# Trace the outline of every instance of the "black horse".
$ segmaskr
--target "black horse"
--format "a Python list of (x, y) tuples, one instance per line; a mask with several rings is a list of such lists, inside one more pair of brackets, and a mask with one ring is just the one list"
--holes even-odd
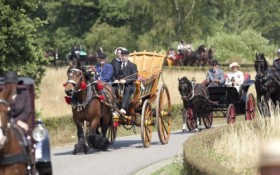
[(269, 66), (267, 62), (263, 53), (259, 53), (261, 54), (256, 54), (255, 66), (256, 74), (255, 81), (255, 85), (257, 96), (257, 105), (260, 112), (263, 116), (269, 116), (270, 114), (268, 101), (271, 99), (275, 107), (278, 101), (279, 104), (280, 100), (280, 72), (273, 67), (269, 67)]
[[(199, 84), (195, 83), (195, 80), (190, 81), (187, 77), (182, 77), (184, 78), (178, 79), (179, 83), (179, 92), (180, 92), (184, 107), (183, 112), (183, 124), (187, 123), (188, 129), (197, 131), (198, 129), (197, 123), (197, 119), (199, 119), (199, 124), (201, 124), (201, 118), (203, 118), (204, 125), (208, 128), (209, 124), (207, 124), (208, 120), (206, 120), (209, 113), (208, 110), (209, 104), (207, 87), (202, 84)], [(186, 130), (185, 125), (183, 125), (183, 133)], [(211, 125), (212, 123), (212, 118), (211, 121)]]
[(200, 61), (202, 58), (200, 57), (204, 57), (205, 54), (207, 54), (207, 50), (205, 45), (200, 45), (196, 51), (192, 52), (191, 51), (189, 52), (186, 50), (182, 53), (183, 65), (188, 66), (202, 66)]

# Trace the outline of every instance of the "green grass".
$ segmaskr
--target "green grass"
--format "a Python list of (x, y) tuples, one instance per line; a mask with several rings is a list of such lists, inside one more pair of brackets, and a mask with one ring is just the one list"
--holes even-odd
[(171, 164), (168, 165), (152, 173), (151, 175), (178, 175), (185, 174), (186, 171), (183, 165), (183, 162), (182, 157), (174, 157)]

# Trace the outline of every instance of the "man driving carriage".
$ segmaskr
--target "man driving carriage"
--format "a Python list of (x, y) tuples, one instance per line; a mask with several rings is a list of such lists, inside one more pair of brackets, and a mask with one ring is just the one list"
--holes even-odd
[(112, 82), (114, 82), (113, 86), (116, 90), (118, 88), (118, 84), (120, 84), (124, 85), (124, 87), (122, 101), (120, 112), (124, 114), (126, 114), (128, 109), (128, 106), (130, 102), (130, 98), (132, 93), (134, 93), (135, 89), (135, 84), (133, 83), (137, 80), (138, 76), (138, 72), (136, 64), (133, 63), (128, 60), (129, 56), (129, 51), (125, 49), (124, 49), (122, 50), (121, 51), (121, 64), (115, 64), (113, 65), (113, 69)]
[(225, 83), (224, 75), (224, 71), (220, 69), (219, 70), (219, 65), (220, 65), (217, 60), (213, 60), (211, 64), (212, 68), (207, 72), (207, 75), (206, 80), (209, 87), (223, 87)]

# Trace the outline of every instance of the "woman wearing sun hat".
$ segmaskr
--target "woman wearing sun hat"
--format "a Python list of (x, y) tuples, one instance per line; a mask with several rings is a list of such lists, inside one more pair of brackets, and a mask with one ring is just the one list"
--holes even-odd
[(242, 72), (240, 70), (239, 72), (240, 65), (236, 62), (234, 62), (229, 65), (229, 66), (232, 70), (228, 75), (226, 79), (226, 86), (233, 87), (235, 87), (237, 90), (238, 91), (240, 90), (240, 86), (243, 84), (244, 80), (244, 76)]

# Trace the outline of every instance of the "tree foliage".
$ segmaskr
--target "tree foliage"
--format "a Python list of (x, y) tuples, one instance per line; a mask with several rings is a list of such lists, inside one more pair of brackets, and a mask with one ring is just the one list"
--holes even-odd
[[(0, 47), (2, 55), (1, 60), (4, 70), (9, 65), (8, 60), (12, 62), (11, 67), (18, 68), (17, 64), (27, 63), (35, 67), (42, 64), (43, 57), (33, 55), (38, 53), (32, 43), (37, 42), (39, 47), (45, 51), (49, 50), (58, 51), (60, 57), (64, 58), (75, 44), (83, 45), (89, 52), (95, 52), (98, 47), (102, 46), (108, 55), (113, 56), (113, 52), (118, 46), (126, 47), (130, 50), (146, 50), (150, 51), (166, 49), (175, 46), (180, 39), (193, 44), (197, 47), (202, 44), (214, 45), (217, 51), (217, 57), (227, 60), (236, 59), (243, 61), (254, 57), (255, 52), (267, 52), (272, 56), (280, 42), (280, 27), (278, 23), (280, 19), (280, 0), (218, 0), (124, 0), (120, 1), (110, 0), (41, 0), (16, 0), (12, 1), (0, 0), (1, 22)], [(45, 25), (41, 26), (41, 20), (46, 21)], [(25, 61), (18, 59), (21, 54)], [(25, 67), (21, 66), (22, 70), (27, 71)]]
[(36, 40), (37, 28), (42, 25), (42, 21), (38, 18), (31, 18), (30, 14), (33, 10), (37, 8), (38, 0), (18, 0), (10, 1), (6, 0), (1, 0), (0, 4), (0, 65), (1, 63), (0, 74), (2, 74), (8, 70), (14, 70), (20, 72), (18, 73), (25, 76), (29, 76), (35, 79), (37, 85), (39, 84), (43, 75), (46, 69), (42, 66), (47, 62), (43, 55), (43, 53), (39, 47), (37, 47)]

